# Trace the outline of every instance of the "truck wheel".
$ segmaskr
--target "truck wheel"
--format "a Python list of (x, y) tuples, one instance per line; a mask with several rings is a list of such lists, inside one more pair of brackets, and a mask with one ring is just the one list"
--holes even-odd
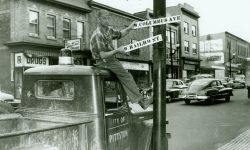
[(14, 108), (9, 104), (5, 102), (1, 101), (0, 102), (0, 114), (13, 113), (14, 112)]
[(230, 101), (230, 96), (228, 95), (225, 97), (225, 101), (228, 102)]
[(190, 100), (185, 100), (185, 102), (187, 105), (190, 104)]

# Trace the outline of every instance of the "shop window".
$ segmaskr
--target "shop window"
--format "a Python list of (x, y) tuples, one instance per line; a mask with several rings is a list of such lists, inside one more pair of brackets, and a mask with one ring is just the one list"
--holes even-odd
[(29, 12), (29, 35), (32, 36), (38, 36), (39, 34), (39, 12), (31, 10)]
[(184, 41), (184, 50), (185, 52), (189, 52), (189, 42), (188, 41)]
[(193, 42), (192, 47), (193, 54), (197, 54), (197, 45), (198, 44), (194, 43)]
[(195, 38), (197, 34), (196, 31), (196, 26), (192, 25), (192, 34)]
[(63, 21), (63, 39), (67, 40), (71, 39), (71, 20), (66, 18), (64, 18)]
[(47, 38), (50, 39), (55, 39), (56, 35), (56, 16), (52, 15), (49, 15), (48, 13), (47, 18)]
[(77, 38), (80, 38), (83, 43), (85, 43), (84, 40), (84, 22), (79, 22), (78, 20), (77, 25)]
[(189, 24), (186, 22), (184, 22), (184, 33), (187, 34), (189, 33)]
[[(133, 56), (139, 56), (140, 54), (140, 49), (135, 49), (137, 50), (130, 51), (130, 55)], [(138, 41), (136, 40), (131, 39), (130, 42), (130, 44), (132, 44)]]
[(37, 98), (51, 99), (62, 100), (73, 100), (74, 96), (74, 82), (69, 80), (40, 80), (35, 83), (35, 94)]

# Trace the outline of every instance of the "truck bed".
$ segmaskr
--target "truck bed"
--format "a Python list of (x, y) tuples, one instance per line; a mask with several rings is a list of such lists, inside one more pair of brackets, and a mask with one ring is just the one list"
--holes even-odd
[(20, 109), (18, 113), (10, 114), (6, 114), (0, 115), (0, 124), (1, 128), (0, 133), (0, 144), (1, 150), (21, 149), (30, 145), (43, 145), (46, 147), (51, 146), (61, 150), (72, 150), (85, 149), (84, 142), (79, 141), (85, 141), (87, 135), (86, 130), (86, 124), (92, 122), (93, 114), (72, 112), (44, 110), (32, 109)]

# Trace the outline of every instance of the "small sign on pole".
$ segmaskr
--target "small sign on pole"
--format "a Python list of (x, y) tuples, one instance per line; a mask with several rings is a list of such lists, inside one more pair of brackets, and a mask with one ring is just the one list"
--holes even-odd
[(81, 39), (72, 39), (74, 40), (69, 40), (65, 41), (65, 48), (67, 48), (71, 50), (80, 50), (81, 48)]
[(139, 48), (154, 44), (155, 43), (159, 42), (163, 40), (161, 34), (155, 36), (139, 41), (135, 42), (131, 44), (124, 46), (123, 45), (123, 49), (126, 51), (124, 52), (127, 52), (138, 49)]
[(160, 18), (148, 20), (136, 22), (135, 23), (133, 27), (133, 29), (135, 29), (147, 27), (160, 25), (165, 24), (179, 22), (181, 21), (181, 16), (179, 15), (175, 15), (177, 16), (172, 16), (168, 17)]

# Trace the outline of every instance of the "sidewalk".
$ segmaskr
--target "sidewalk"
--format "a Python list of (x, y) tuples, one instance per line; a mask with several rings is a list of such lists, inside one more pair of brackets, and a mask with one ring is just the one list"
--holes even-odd
[(228, 143), (227, 143), (221, 147), (216, 150), (250, 150), (250, 129), (247, 130), (239, 135)]

